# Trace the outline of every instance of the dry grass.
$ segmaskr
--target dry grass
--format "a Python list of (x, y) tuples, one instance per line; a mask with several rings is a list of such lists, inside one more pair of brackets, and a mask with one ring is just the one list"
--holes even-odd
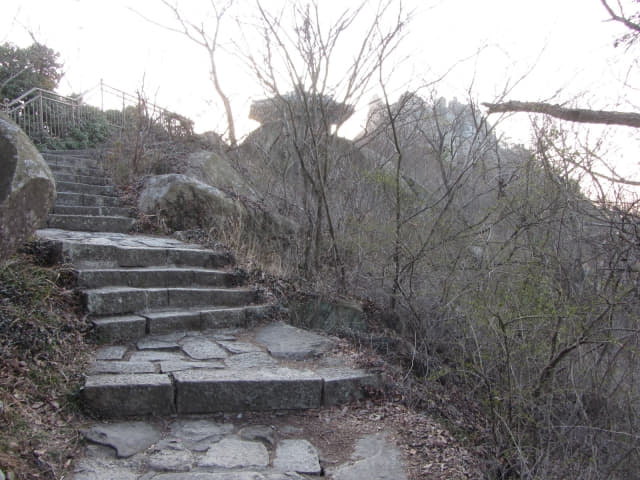
[(39, 267), (30, 255), (17, 255), (0, 267), (0, 427), (0, 468), (9, 478), (24, 479), (60, 479), (68, 471), (80, 440), (76, 426), (81, 418), (76, 396), (91, 347), (83, 340), (87, 326), (78, 313), (78, 302), (72, 290), (65, 285), (68, 273), (64, 267)]

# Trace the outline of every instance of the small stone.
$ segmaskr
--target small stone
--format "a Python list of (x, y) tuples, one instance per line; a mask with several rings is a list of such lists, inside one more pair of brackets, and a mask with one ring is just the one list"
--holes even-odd
[(246, 441), (232, 438), (224, 438), (223, 440), (211, 446), (199, 463), (199, 466), (204, 467), (237, 468), (260, 467), (266, 467), (269, 462), (269, 454), (263, 443)]
[(123, 346), (107, 346), (98, 349), (96, 353), (96, 360), (122, 360), (127, 351), (127, 347)]
[(159, 429), (152, 425), (144, 422), (122, 422), (124, 423), (104, 424), (100, 424), (90, 427), (82, 432), (87, 439), (96, 443), (113, 447), (117, 451), (117, 456), (127, 458), (145, 450), (161, 438), (161, 433)]
[(313, 445), (306, 440), (289, 439), (280, 441), (277, 447), (273, 465), (277, 469), (283, 472), (295, 471), (302, 474), (319, 475), (322, 471), (320, 465), (317, 451)]

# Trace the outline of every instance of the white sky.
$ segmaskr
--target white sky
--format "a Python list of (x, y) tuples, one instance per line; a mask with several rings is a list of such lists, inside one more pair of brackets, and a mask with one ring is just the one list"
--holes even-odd
[[(613, 39), (623, 31), (621, 27), (606, 21), (607, 16), (599, 0), (406, 0), (404, 4), (416, 10), (401, 52), (408, 57), (393, 79), (392, 90), (399, 95), (410, 84), (415, 86), (435, 78), (465, 58), (471, 58), (459, 64), (438, 87), (442, 96), (463, 101), (473, 80), (472, 95), (480, 101), (489, 101), (532, 69), (531, 73), (509, 93), (509, 99), (538, 100), (551, 98), (560, 88), (564, 91), (553, 101), (565, 101), (580, 96), (579, 104), (594, 108), (633, 109), (634, 100), (621, 84), (631, 59), (623, 50), (613, 48)], [(31, 30), (40, 41), (60, 53), (65, 72), (58, 91), (63, 94), (82, 92), (98, 84), (101, 78), (108, 84), (134, 94), (145, 78), (145, 92), (159, 104), (194, 119), (198, 131), (223, 127), (223, 116), (208, 78), (208, 66), (205, 51), (181, 37), (142, 20), (131, 8), (157, 21), (171, 23), (167, 9), (157, 0), (20, 0), (4, 6), (0, 22), (0, 41), (26, 46), (32, 42), (26, 30)], [(232, 98), (239, 129), (243, 134), (256, 125), (246, 119), (250, 102), (263, 96), (259, 87), (232, 59), (221, 57), (219, 71), (223, 85)], [(321, 8), (331, 12), (357, 3), (351, 0), (319, 0)], [(209, 0), (182, 0), (183, 7), (199, 13), (199, 5), (207, 5)], [(508, 135), (520, 142), (527, 135), (515, 123)], [(263, 4), (271, 6), (287, 0), (265, 0)], [(234, 34), (232, 24), (226, 34)]]

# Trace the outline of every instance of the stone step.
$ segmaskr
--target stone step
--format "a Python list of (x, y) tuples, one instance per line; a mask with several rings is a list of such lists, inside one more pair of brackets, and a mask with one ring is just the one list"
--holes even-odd
[(53, 172), (56, 182), (66, 182), (87, 184), (94, 185), (110, 185), (111, 183), (110, 179), (105, 175), (98, 176), (80, 175), (58, 172)]
[(54, 205), (51, 213), (63, 215), (78, 215), (101, 216), (108, 216), (131, 217), (133, 213), (132, 208), (122, 207), (108, 207), (106, 206), (100, 207), (80, 206), (68, 205)]
[[(375, 376), (365, 371), (343, 367), (317, 371), (284, 367), (239, 369), (211, 368), (194, 369), (169, 373), (134, 373), (89, 375), (80, 393), (85, 409), (102, 417), (116, 417), (146, 415), (201, 414), (279, 410), (299, 410), (344, 404), (363, 397), (362, 388), (377, 384)], [(144, 363), (140, 362), (140, 370), (145, 370)]]
[(120, 287), (105, 287), (105, 288), (85, 290), (82, 294), (87, 312), (94, 315), (118, 315), (137, 312), (143, 312), (162, 309), (177, 309), (193, 307), (238, 306), (250, 304), (257, 300), (257, 293), (254, 289), (240, 288), (229, 289), (219, 288), (142, 288)]
[(97, 338), (103, 343), (131, 342), (136, 341), (148, 334), (155, 335), (166, 334), (178, 331), (199, 331), (211, 329), (230, 328), (244, 328), (273, 316), (276, 309), (275, 305), (263, 304), (247, 306), (233, 307), (169, 310), (139, 313), (134, 315), (127, 315), (100, 317), (95, 317), (91, 319), (94, 326)]
[[(252, 328), (190, 330), (173, 332), (166, 334), (141, 336), (136, 340), (123, 341), (118, 345), (108, 345), (97, 350), (82, 393), (86, 408), (105, 417), (128, 415), (167, 414), (202, 414), (229, 412), (315, 408), (346, 403), (362, 398), (366, 388), (377, 386), (379, 379), (376, 374), (346, 365), (343, 357), (331, 352), (334, 344), (328, 337), (279, 322), (268, 323), (261, 322)], [(154, 409), (149, 410), (150, 392), (154, 393), (153, 400), (162, 399), (161, 404), (153, 403)], [(136, 320), (131, 316), (129, 320), (132, 325)], [(146, 320), (141, 315), (139, 324)]]
[(46, 162), (51, 166), (67, 166), (74, 167), (97, 168), (101, 168), (102, 165), (100, 161), (85, 155), (65, 153), (52, 153), (44, 152), (42, 155)]
[(75, 166), (69, 165), (64, 165), (48, 164), (53, 174), (57, 174), (78, 175), (94, 177), (101, 177), (105, 175), (104, 170), (100, 168), (86, 167)]
[[(89, 375), (80, 393), (84, 408), (104, 418), (151, 415), (194, 414), (208, 414), (226, 412), (273, 411), (309, 409), (348, 403), (363, 396), (363, 387), (377, 385), (377, 377), (365, 371), (344, 367), (338, 368), (313, 370), (302, 368), (279, 367), (267, 368), (222, 368), (198, 368), (168, 373), (130, 373)], [(138, 362), (140, 371), (147, 370), (144, 362)]]
[(276, 410), (287, 410), (319, 408), (322, 404), (323, 378), (314, 371), (281, 367), (279, 368), (233, 369), (198, 369), (176, 372), (172, 374), (175, 385), (175, 411), (182, 414), (198, 414), (222, 412), (234, 412)]
[[(146, 247), (124, 246), (109, 244), (96, 244), (77, 242), (62, 242), (53, 240), (53, 254), (59, 257), (59, 261), (66, 263), (71, 263), (77, 268), (84, 269), (130, 267), (176, 266), (177, 267), (197, 267), (211, 269), (221, 268), (230, 265), (233, 261), (232, 257), (226, 252), (218, 252), (206, 249), (186, 248), (162, 248), (162, 242), (157, 242), (158, 247)], [(66, 231), (54, 230), (56, 237), (62, 237)], [(51, 236), (51, 230), (41, 230), (46, 238)], [(140, 237), (151, 239), (145, 243), (153, 244), (154, 237)], [(74, 236), (82, 238), (81, 231)]]
[(98, 185), (81, 183), (67, 182), (61, 181), (56, 183), (56, 188), (57, 192), (77, 193), (94, 195), (109, 196), (117, 196), (115, 189), (112, 185)]
[(110, 206), (117, 207), (121, 206), (119, 197), (110, 196), (65, 192), (58, 192), (56, 199), (56, 205), (88, 206)]
[(103, 417), (114, 417), (140, 415), (169, 415), (175, 412), (175, 400), (173, 383), (169, 375), (163, 374), (122, 374), (120, 375), (99, 375), (89, 376), (81, 392), (81, 397), (85, 408)]
[(135, 222), (135, 219), (118, 216), (107, 216), (75, 215), (49, 214), (47, 221), (47, 227), (52, 228), (67, 230), (97, 232), (110, 232), (125, 233), (131, 230)]
[(156, 287), (188, 287), (192, 286), (211, 287), (230, 287), (237, 286), (239, 282), (238, 276), (226, 271), (194, 268), (177, 268), (152, 267), (148, 268), (93, 269), (81, 270), (77, 272), (78, 288), (91, 289), (112, 286), (125, 286), (141, 288)]

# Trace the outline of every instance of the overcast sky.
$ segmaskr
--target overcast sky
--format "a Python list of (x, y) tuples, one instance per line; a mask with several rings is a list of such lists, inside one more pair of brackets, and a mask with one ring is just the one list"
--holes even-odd
[[(564, 101), (579, 97), (582, 105), (598, 108), (633, 109), (634, 99), (620, 86), (630, 62), (623, 49), (613, 49), (613, 41), (622, 28), (606, 20), (607, 16), (599, 0), (406, 0), (404, 4), (415, 11), (401, 53), (407, 58), (395, 77), (392, 89), (397, 95), (407, 88), (433, 79), (458, 64), (437, 87), (443, 96), (463, 101), (470, 88), (474, 97), (481, 101), (491, 101), (507, 86), (517, 85), (508, 98), (523, 100), (547, 99), (562, 90), (553, 101)], [(133, 93), (145, 82), (145, 91), (161, 105), (195, 119), (197, 131), (217, 128), (223, 117), (208, 79), (208, 66), (205, 52), (182, 37), (146, 22), (131, 9), (160, 22), (171, 23), (169, 13), (159, 0), (23, 0), (4, 7), (0, 23), (0, 41), (26, 46), (32, 42), (27, 31), (32, 31), (37, 39), (60, 53), (65, 73), (58, 91), (63, 94), (82, 92), (98, 84), (101, 78), (108, 84)], [(249, 103), (263, 94), (256, 84), (232, 59), (221, 57), (221, 82), (231, 96), (240, 130), (244, 132), (256, 125), (246, 119)], [(322, 10), (335, 11), (356, 3), (350, 0), (318, 0)], [(191, 0), (181, 2), (198, 18), (204, 18), (199, 5), (207, 5), (210, 0)], [(271, 6), (286, 0), (265, 0), (263, 4)], [(526, 79), (515, 82), (526, 74)], [(233, 34), (233, 27), (226, 34)]]

